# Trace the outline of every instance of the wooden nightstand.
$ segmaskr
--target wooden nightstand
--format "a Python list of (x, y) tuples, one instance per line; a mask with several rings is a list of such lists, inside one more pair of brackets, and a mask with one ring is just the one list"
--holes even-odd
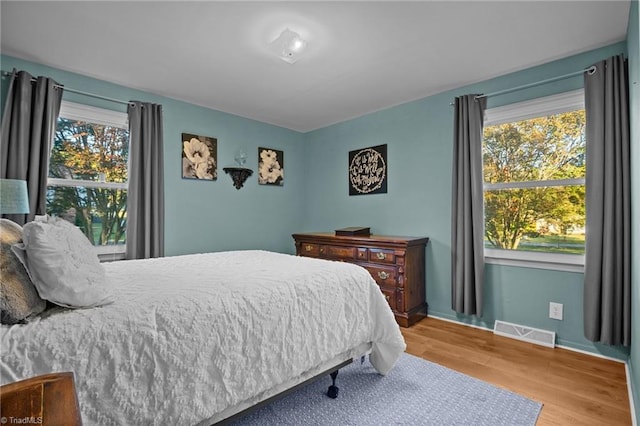
[(11, 419), (29, 419), (28, 423), (47, 425), (81, 426), (82, 422), (76, 393), (73, 372), (62, 372), (38, 376), (12, 383), (0, 386), (0, 408), (3, 418), (8, 424), (12, 423)]
[(332, 233), (303, 233), (293, 235), (297, 255), (352, 262), (362, 266), (367, 269), (380, 287), (396, 317), (396, 321), (402, 326), (407, 327), (426, 316), (428, 306), (426, 300), (425, 249), (429, 239), (425, 237), (402, 237), (378, 235), (360, 236), (337, 236)]

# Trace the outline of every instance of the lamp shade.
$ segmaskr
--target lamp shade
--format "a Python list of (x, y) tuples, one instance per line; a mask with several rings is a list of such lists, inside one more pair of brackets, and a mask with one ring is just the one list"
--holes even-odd
[(7, 179), (0, 179), (0, 214), (25, 214), (29, 213), (29, 206), (27, 186), (27, 182), (23, 180)]

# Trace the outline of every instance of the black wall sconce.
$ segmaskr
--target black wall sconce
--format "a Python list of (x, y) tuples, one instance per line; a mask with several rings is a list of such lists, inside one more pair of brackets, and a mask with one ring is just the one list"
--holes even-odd
[(238, 167), (226, 167), (222, 169), (230, 175), (233, 181), (235, 188), (239, 190), (243, 185), (247, 178), (252, 175), (253, 171), (250, 169)]
[(235, 161), (238, 163), (239, 167), (226, 167), (222, 169), (231, 176), (235, 188), (239, 190), (243, 185), (247, 178), (252, 175), (253, 171), (250, 169), (243, 167), (247, 157), (245, 152), (241, 149), (239, 149), (235, 157)]

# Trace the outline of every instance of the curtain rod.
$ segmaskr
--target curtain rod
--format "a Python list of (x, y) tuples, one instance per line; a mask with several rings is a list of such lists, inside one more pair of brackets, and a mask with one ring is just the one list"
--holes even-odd
[[(591, 75), (596, 72), (596, 66), (592, 66), (584, 70), (577, 71), (559, 76), (526, 84), (503, 90), (478, 95), (473, 99), (477, 99), (500, 95), (528, 88), (553, 82), (575, 76), (583, 74), (584, 72), (588, 72)], [(454, 106), (454, 103), (449, 104)]]
[(508, 93), (544, 84), (553, 82), (582, 74), (587, 71), (591, 76), (596, 70), (596, 66), (591, 66), (590, 68), (547, 79), (523, 85), (512, 88), (480, 95), (476, 96), (475, 99), (499, 95)]
[[(54, 87), (63, 88), (64, 91), (83, 95), (99, 99), (121, 104), (128, 105), (133, 103), (129, 101), (125, 101), (96, 94), (75, 89), (70, 88), (60, 84), (54, 84)], [(2, 70), (2, 77), (8, 77), (14, 74), (7, 71)], [(36, 77), (31, 79), (32, 83), (33, 82), (37, 81)]]

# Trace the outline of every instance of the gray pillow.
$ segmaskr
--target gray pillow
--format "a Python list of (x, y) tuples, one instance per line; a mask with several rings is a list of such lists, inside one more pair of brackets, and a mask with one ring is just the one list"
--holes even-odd
[(7, 219), (0, 219), (0, 323), (5, 324), (14, 324), (19, 323), (45, 310), (46, 302), (40, 298), (23, 265), (10, 248), (12, 244), (21, 242), (22, 236), (22, 228), (14, 222)]

